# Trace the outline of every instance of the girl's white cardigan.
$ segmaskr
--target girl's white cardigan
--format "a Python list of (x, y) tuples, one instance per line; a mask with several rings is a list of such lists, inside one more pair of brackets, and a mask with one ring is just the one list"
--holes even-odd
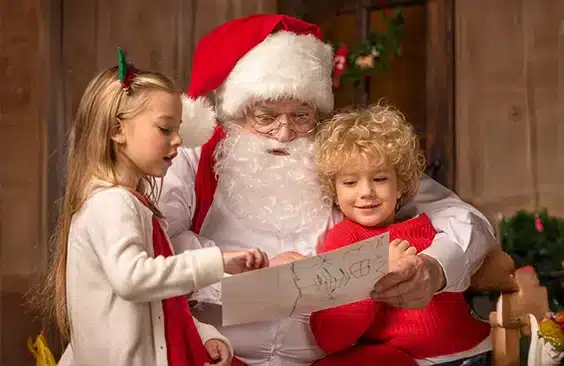
[[(162, 299), (184, 295), (218, 281), (224, 275), (222, 254), (217, 247), (186, 251), (167, 258), (161, 257), (154, 258), (152, 242), (152, 212), (124, 187), (98, 187), (93, 194), (73, 217), (69, 235), (67, 269), (67, 301), (71, 325), (71, 342), (59, 365), (71, 365), (90, 366), (96, 365), (143, 366), (167, 365), (167, 353), (164, 331)], [(220, 339), (231, 347), (229, 343), (213, 326), (201, 323), (194, 319), (202, 340)], [(103, 186), (107, 183), (96, 182)]]

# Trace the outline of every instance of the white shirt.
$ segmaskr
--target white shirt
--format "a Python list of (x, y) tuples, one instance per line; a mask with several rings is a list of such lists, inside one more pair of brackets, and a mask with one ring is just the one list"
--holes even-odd
[[(154, 258), (152, 242), (152, 212), (124, 187), (104, 187), (96, 190), (72, 218), (68, 244), (67, 275), (67, 303), (71, 326), (71, 343), (59, 365), (71, 365), (90, 366), (98, 365), (167, 366), (167, 350), (164, 331), (162, 300), (171, 297), (185, 295), (196, 289), (212, 284), (223, 276), (223, 260), (219, 248), (209, 248), (183, 252), (166, 258), (161, 256)], [(203, 343), (214, 338), (230, 344), (213, 326), (201, 323), (194, 319)], [(97, 180), (97, 184), (108, 185)]]
[[(290, 236), (282, 237), (276, 233), (259, 232), (250, 227), (242, 225), (226, 208), (221, 194), (217, 192), (198, 236), (190, 230), (196, 206), (195, 180), (201, 149), (180, 148), (178, 155), (164, 179), (159, 206), (166, 218), (170, 237), (177, 252), (197, 248), (218, 246), (225, 250), (238, 250), (260, 246), (271, 257), (288, 250), (295, 250), (305, 255), (315, 254), (316, 245), (323, 242), (326, 232), (341, 218), (337, 212), (327, 219), (325, 227), (297, 238)], [(436, 259), (442, 265), (446, 278), (445, 292), (462, 292), (468, 288), (471, 276), (479, 267), (488, 251), (496, 244), (491, 226), (483, 215), (474, 208), (463, 202), (451, 191), (426, 176), (421, 179), (418, 195), (400, 211), (400, 216), (424, 212), (428, 214), (437, 232), (432, 245), (422, 252)], [(316, 345), (308, 323), (310, 314), (277, 321), (225, 327), (215, 324), (222, 333), (231, 340), (236, 354), (246, 363), (255, 365), (306, 365), (322, 357), (323, 353)], [(221, 292), (217, 285), (198, 292), (195, 297), (200, 301), (220, 303)], [(489, 339), (486, 345), (473, 350), (470, 355), (489, 349)], [(453, 359), (447, 356), (439, 361)]]

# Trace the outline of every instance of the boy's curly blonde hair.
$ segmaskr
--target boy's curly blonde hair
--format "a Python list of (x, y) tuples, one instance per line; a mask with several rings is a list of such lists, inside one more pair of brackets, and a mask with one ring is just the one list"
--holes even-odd
[(387, 164), (393, 166), (397, 175), (398, 188), (402, 194), (399, 203), (404, 203), (415, 195), (419, 182), (424, 170), (425, 159), (419, 147), (419, 141), (412, 126), (406, 122), (405, 117), (393, 107), (380, 103), (368, 107), (345, 110), (324, 121), (320, 126), (316, 139), (317, 154), (316, 158), (322, 185), (328, 194), (334, 199), (336, 198), (335, 183), (335, 176), (345, 165), (367, 163), (376, 166)]

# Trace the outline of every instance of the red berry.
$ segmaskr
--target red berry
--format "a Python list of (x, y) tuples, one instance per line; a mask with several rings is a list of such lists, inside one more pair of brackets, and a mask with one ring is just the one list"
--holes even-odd
[(563, 311), (556, 313), (554, 319), (555, 322), (561, 325), (562, 324), (564, 323), (564, 311)]

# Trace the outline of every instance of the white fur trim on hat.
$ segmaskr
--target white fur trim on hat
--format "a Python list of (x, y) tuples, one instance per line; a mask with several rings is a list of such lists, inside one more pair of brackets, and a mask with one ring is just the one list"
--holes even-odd
[(333, 110), (332, 69), (333, 51), (331, 46), (310, 35), (299, 35), (285, 31), (279, 31), (270, 35), (239, 60), (219, 90), (221, 95), (220, 115), (236, 117), (240, 116), (245, 107), (256, 101), (289, 97), (310, 103), (323, 112), (329, 112)]
[(207, 142), (212, 135), (217, 122), (216, 121), (216, 114), (210, 102), (204, 97), (200, 97), (196, 99), (192, 99), (182, 93), (182, 123), (180, 127), (179, 133), (183, 141), (182, 145), (188, 147), (195, 147), (200, 146)]

